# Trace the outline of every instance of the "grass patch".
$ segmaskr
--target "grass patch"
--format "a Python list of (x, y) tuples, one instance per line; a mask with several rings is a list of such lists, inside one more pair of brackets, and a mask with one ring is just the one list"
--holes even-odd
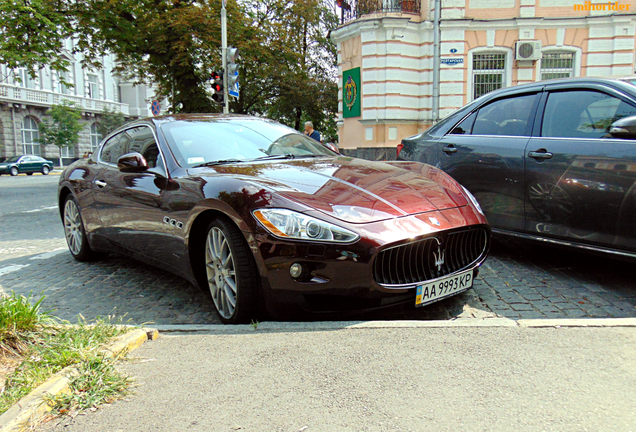
[(0, 414), (4, 413), (8, 408), (36, 387), (67, 366), (76, 365), (82, 374), (71, 381), (72, 394), (66, 399), (57, 398), (54, 403), (60, 412), (76, 409), (81, 409), (114, 399), (115, 395), (123, 394), (130, 383), (128, 378), (119, 375), (114, 366), (114, 361), (103, 356), (99, 351), (103, 345), (119, 335), (128, 332), (130, 328), (122, 327), (122, 318), (117, 319), (113, 317), (99, 318), (93, 322), (87, 322), (81, 315), (75, 325), (51, 318), (48, 311), (42, 312), (41, 307), (44, 297), (33, 303), (32, 296), (26, 297), (13, 294), (0, 300), (0, 351), (21, 356), (22, 360), (15, 370), (7, 375), (5, 383), (0, 395)]

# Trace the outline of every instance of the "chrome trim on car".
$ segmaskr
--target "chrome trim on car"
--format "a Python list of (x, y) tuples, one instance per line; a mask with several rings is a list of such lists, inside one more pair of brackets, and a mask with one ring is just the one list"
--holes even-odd
[(511, 236), (529, 240), (533, 240), (555, 245), (571, 247), (579, 249), (610, 254), (630, 258), (636, 258), (636, 253), (629, 252), (607, 248), (579, 243), (556, 239), (537, 236), (530, 234), (522, 233), (518, 233), (500, 229), (492, 228), (492, 232), (495, 234)]
[(462, 229), (454, 231), (437, 233), (436, 235), (422, 238), (409, 242), (388, 247), (379, 251), (373, 262), (373, 277), (376, 283), (384, 288), (395, 289), (411, 288), (451, 276), (455, 274), (473, 269), (479, 265), (484, 259), (488, 250), (489, 240), (487, 229)]

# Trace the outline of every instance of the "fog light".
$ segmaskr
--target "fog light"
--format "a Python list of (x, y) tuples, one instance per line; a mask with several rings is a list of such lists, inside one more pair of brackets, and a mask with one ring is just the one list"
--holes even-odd
[(297, 263), (295, 263), (290, 266), (290, 274), (293, 278), (297, 278), (301, 276), (303, 272), (303, 268), (301, 264)]

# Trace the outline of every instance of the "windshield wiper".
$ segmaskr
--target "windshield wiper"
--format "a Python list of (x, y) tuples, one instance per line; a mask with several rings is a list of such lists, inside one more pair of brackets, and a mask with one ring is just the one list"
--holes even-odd
[(252, 161), (261, 160), (282, 159), (293, 159), (297, 157), (292, 154), (283, 154), (279, 155), (267, 155), (251, 159), (249, 160)]
[(295, 157), (298, 158), (309, 158), (326, 157), (331, 157), (331, 155), (315, 154), (306, 154), (304, 155), (299, 155)]
[(245, 162), (248, 160), (231, 159), (227, 159), (225, 160), (219, 160), (207, 162), (202, 164), (196, 165), (193, 167), (207, 167), (221, 165), (225, 164), (238, 163)]

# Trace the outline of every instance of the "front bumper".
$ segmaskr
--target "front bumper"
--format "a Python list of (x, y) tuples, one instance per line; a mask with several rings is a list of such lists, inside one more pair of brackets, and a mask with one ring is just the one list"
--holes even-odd
[[(382, 250), (428, 237), (443, 235), (449, 232), (481, 226), (487, 231), (487, 245), (482, 256), (463, 271), (472, 268), (476, 270), (486, 258), (490, 241), (490, 229), (481, 215), (475, 213), (470, 206), (459, 208), (410, 216), (356, 226), (347, 225), (347, 229), (353, 229), (362, 236), (358, 241), (348, 245), (281, 240), (264, 231), (255, 234), (253, 247), (263, 282), (263, 293), (270, 313), (278, 315), (293, 314), (294, 311), (319, 313), (376, 309), (402, 303), (415, 302), (417, 284), (406, 284), (399, 286), (386, 286), (376, 282), (373, 269), (374, 261)], [(295, 263), (301, 264), (305, 270), (302, 277), (295, 279), (290, 274), (290, 266)], [(432, 226), (429, 222), (431, 217), (440, 223), (439, 227)]]

